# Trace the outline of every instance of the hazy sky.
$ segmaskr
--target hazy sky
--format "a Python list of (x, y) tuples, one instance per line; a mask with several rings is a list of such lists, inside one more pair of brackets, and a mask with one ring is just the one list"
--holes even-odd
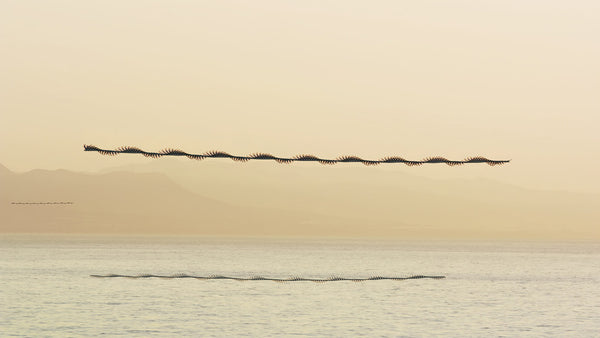
[(412, 160), (439, 154), (457, 160), (473, 154), (514, 161), (509, 166), (399, 168), (431, 177), (483, 176), (530, 187), (600, 192), (600, 132), (600, 1), (484, 1), (352, 1), (146, 1), (0, 1), (0, 163), (18, 172), (35, 168), (89, 170), (146, 160), (135, 156), (109, 158), (81, 151), (84, 142), (107, 148), (130, 144), (154, 151), (168, 146), (196, 152), (218, 149), (233, 153), (270, 152), (281, 156), (302, 153), (330, 156), (353, 154), (372, 159), (397, 154)]

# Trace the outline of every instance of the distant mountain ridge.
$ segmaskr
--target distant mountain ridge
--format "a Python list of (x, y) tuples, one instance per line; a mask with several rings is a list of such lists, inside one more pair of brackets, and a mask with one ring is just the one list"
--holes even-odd
[[(475, 180), (436, 181), (398, 172), (351, 167), (279, 166), (253, 164), (192, 162), (159, 160), (140, 166), (119, 167), (94, 174), (65, 171), (34, 170), (20, 175), (0, 169), (0, 232), (145, 233), (225, 235), (246, 236), (309, 236), (370, 237), (436, 239), (450, 238), (463, 239), (600, 239), (600, 231), (596, 225), (600, 212), (600, 196), (592, 194), (538, 191), (524, 189), (491, 181)], [(61, 200), (75, 202), (70, 206), (14, 206), (11, 201), (42, 201)]]
[(8, 168), (1, 164), (0, 165), (0, 175), (5, 175), (12, 174), (12, 173)]
[[(162, 174), (146, 174), (123, 172), (100, 174), (77, 173), (64, 170), (35, 170), (22, 174), (9, 173), (0, 177), (1, 192), (0, 197), (0, 232), (118, 233), (142, 233), (232, 235), (283, 235), (287, 234), (306, 235), (306, 228), (293, 228), (281, 231), (281, 224), (296, 225), (312, 221), (316, 216), (308, 213), (271, 209), (266, 210), (232, 205), (195, 194), (179, 186)], [(74, 205), (12, 205), (12, 201), (72, 201)], [(336, 220), (326, 217), (331, 226), (336, 226)], [(328, 230), (324, 229), (323, 233), (327, 234)]]
[[(368, 167), (357, 165), (336, 166), (302, 165), (275, 165), (271, 163), (239, 163), (228, 161), (190, 161), (186, 159), (159, 159), (145, 164), (116, 167), (120, 170), (136, 172), (160, 172), (189, 189), (227, 202), (262, 207), (295, 208), (337, 217), (343, 217), (360, 222), (374, 234), (386, 233), (403, 238), (491, 238), (600, 239), (600, 231), (596, 225), (600, 214), (600, 194), (534, 190), (485, 179), (435, 180), (414, 175), (405, 170), (392, 168)], [(464, 168), (441, 168), (445, 170), (459, 170)]]

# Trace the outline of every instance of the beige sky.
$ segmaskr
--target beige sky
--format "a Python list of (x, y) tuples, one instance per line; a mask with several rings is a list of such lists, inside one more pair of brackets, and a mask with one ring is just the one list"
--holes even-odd
[(368, 158), (398, 155), (418, 159), (436, 154), (459, 159), (472, 155), (514, 159), (510, 165), (501, 167), (389, 167), (434, 178), (485, 177), (536, 188), (600, 192), (600, 132), (600, 2), (592, 1), (136, 1), (0, 1), (0, 163), (18, 172), (35, 168), (90, 170), (147, 160), (135, 156), (108, 158), (81, 151), (84, 142), (107, 148), (130, 144), (154, 151), (168, 146), (196, 152), (218, 149), (234, 153), (269, 152), (280, 155), (307, 153), (325, 156), (353, 154)]

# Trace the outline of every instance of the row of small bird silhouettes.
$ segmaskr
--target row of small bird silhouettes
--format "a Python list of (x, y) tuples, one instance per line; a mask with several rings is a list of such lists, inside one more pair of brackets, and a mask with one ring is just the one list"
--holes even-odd
[(228, 158), (236, 161), (245, 162), (251, 160), (273, 160), (279, 163), (306, 162), (318, 162), (322, 164), (351, 163), (361, 163), (365, 165), (374, 165), (390, 163), (400, 163), (412, 166), (416, 166), (426, 164), (443, 163), (452, 166), (467, 164), (481, 163), (485, 163), (492, 166), (497, 165), (501, 165), (510, 162), (510, 160), (493, 160), (480, 156), (470, 157), (463, 160), (450, 160), (443, 157), (429, 157), (423, 160), (407, 160), (401, 157), (396, 156), (383, 158), (378, 160), (368, 160), (355, 156), (342, 156), (335, 159), (326, 159), (311, 155), (298, 155), (291, 157), (280, 157), (264, 153), (256, 153), (245, 156), (238, 156), (219, 151), (211, 151), (201, 154), (191, 154), (178, 149), (167, 148), (158, 152), (148, 152), (135, 147), (120, 147), (113, 150), (107, 149), (102, 149), (92, 145), (84, 145), (84, 151), (96, 151), (103, 155), (114, 156), (120, 154), (140, 154), (147, 157), (156, 158), (167, 156), (183, 156), (192, 159), (201, 160), (207, 158)]
[(11, 202), (11, 204), (22, 205), (51, 205), (58, 204), (62, 205), (67, 204), (74, 204), (74, 202)]
[(446, 276), (436, 276), (416, 275), (405, 277), (394, 277), (376, 276), (365, 278), (349, 278), (333, 276), (329, 278), (307, 278), (301, 277), (277, 278), (257, 276), (247, 277), (233, 277), (217, 275), (203, 276), (196, 276), (184, 274), (166, 275), (145, 274), (135, 275), (107, 274), (109, 275), (90, 275), (91, 277), (102, 278), (131, 278), (135, 279), (144, 278), (161, 278), (168, 279), (189, 278), (205, 280), (224, 280), (247, 281), (265, 281), (288, 282), (301, 281), (320, 282), (343, 281), (349, 281), (358, 282), (380, 280), (393, 280), (397, 281), (415, 279), (442, 279)]

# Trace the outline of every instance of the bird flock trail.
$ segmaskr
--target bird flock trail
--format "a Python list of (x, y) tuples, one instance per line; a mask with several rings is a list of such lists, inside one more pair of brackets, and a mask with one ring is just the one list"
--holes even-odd
[(74, 202), (64, 202), (60, 201), (62, 202), (11, 202), (11, 204), (16, 205), (67, 205), (74, 204)]
[(397, 281), (417, 279), (442, 279), (446, 276), (434, 276), (416, 275), (405, 277), (394, 277), (376, 276), (365, 278), (354, 278), (338, 277), (334, 276), (329, 278), (307, 278), (301, 277), (277, 278), (257, 276), (247, 277), (233, 277), (217, 275), (203, 276), (196, 276), (184, 274), (166, 275), (143, 274), (139, 275), (123, 275), (119, 274), (97, 275), (94, 274), (89, 277), (102, 278), (129, 278), (134, 279), (151, 278), (174, 279), (180, 279), (187, 278), (203, 280), (223, 280), (246, 281), (263, 281), (286, 282), (314, 282), (318, 283), (340, 281), (347, 281), (358, 282), (382, 280), (390, 280)]
[(84, 145), (84, 151), (94, 151), (106, 156), (115, 156), (119, 154), (140, 154), (146, 157), (155, 158), (159, 158), (165, 156), (178, 156), (196, 160), (202, 160), (208, 158), (228, 158), (235, 161), (242, 162), (246, 162), (252, 160), (272, 160), (279, 163), (288, 164), (294, 162), (316, 162), (326, 165), (331, 165), (339, 163), (361, 163), (368, 166), (374, 165), (399, 163), (411, 166), (417, 166), (425, 164), (431, 164), (442, 163), (451, 166), (456, 166), (466, 164), (484, 163), (492, 166), (501, 165), (510, 162), (510, 160), (493, 160), (481, 156), (469, 157), (463, 160), (450, 160), (443, 157), (429, 157), (422, 160), (409, 160), (395, 156), (387, 157), (377, 160), (369, 160), (354, 156), (341, 156), (335, 159), (327, 159), (318, 157), (313, 155), (303, 154), (290, 157), (280, 157), (265, 153), (254, 153), (247, 156), (239, 156), (220, 151), (211, 151), (200, 154), (193, 154), (177, 149), (168, 148), (157, 152), (148, 152), (136, 147), (125, 146), (114, 149), (104, 149), (91, 145)]

